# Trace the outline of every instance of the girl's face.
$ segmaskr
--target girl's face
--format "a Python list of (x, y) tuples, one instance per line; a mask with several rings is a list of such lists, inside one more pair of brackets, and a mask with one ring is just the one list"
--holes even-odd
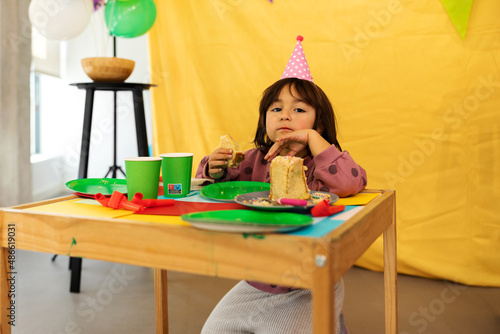
[(316, 109), (303, 101), (298, 94), (293, 86), (291, 87), (288, 85), (283, 87), (277, 100), (272, 103), (268, 109), (266, 115), (266, 132), (268, 137), (274, 142), (283, 134), (290, 133), (298, 130), (309, 129), (313, 129), (316, 117)]

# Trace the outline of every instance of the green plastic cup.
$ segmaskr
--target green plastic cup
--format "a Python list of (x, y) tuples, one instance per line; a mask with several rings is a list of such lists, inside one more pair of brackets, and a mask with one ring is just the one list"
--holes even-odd
[(144, 199), (157, 199), (158, 195), (160, 171), (161, 169), (162, 158), (156, 157), (135, 157), (133, 158), (126, 158), (125, 163), (127, 187), (128, 199), (131, 200), (136, 193), (141, 193)]
[(164, 196), (169, 197), (186, 197), (190, 192), (193, 157), (194, 153), (166, 153), (159, 156), (163, 158), (162, 165), (162, 172), (164, 192)]

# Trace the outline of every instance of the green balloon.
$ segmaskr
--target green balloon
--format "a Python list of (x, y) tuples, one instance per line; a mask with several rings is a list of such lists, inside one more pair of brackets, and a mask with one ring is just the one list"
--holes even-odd
[(156, 6), (154, 0), (108, 0), (105, 7), (105, 19), (107, 27), (111, 35), (119, 37), (130, 38), (137, 37), (146, 33), (154, 24), (156, 17)]

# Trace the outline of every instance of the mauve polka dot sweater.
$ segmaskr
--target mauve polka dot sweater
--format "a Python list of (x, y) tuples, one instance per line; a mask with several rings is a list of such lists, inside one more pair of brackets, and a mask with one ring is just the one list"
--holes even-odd
[[(337, 195), (343, 197), (356, 194), (365, 188), (367, 184), (367, 175), (365, 170), (354, 161), (347, 151), (341, 152), (332, 144), (328, 149), (314, 157), (304, 157), (304, 166), (308, 167), (305, 173), (309, 189), (317, 191), (326, 191)], [(237, 168), (228, 168), (223, 177), (215, 182), (238, 181), (247, 181), (270, 182), (269, 169), (270, 171), (270, 163), (264, 159), (265, 154), (256, 149), (252, 149), (245, 152), (246, 156)], [(247, 281), (248, 284), (262, 291), (274, 294), (281, 294), (297, 289), (284, 286), (276, 285), (272, 285), (265, 283)], [(209, 156), (205, 156), (201, 161), (197, 170), (196, 178), (211, 178), (208, 174), (208, 162)]]
[[(314, 157), (304, 157), (304, 166), (308, 167), (305, 173), (309, 189), (317, 191), (324, 191), (333, 193), (341, 197), (353, 195), (364, 189), (367, 184), (367, 178), (366, 171), (354, 161), (347, 151), (341, 152), (332, 144), (328, 149)], [(269, 169), (270, 171), (270, 163), (263, 158), (266, 155), (256, 149), (252, 149), (245, 152), (246, 156), (237, 168), (227, 168), (227, 173), (220, 179), (215, 182), (238, 181), (249, 181), (270, 182)], [(197, 170), (196, 178), (211, 178), (208, 174), (208, 162), (209, 156), (205, 156), (201, 161)]]

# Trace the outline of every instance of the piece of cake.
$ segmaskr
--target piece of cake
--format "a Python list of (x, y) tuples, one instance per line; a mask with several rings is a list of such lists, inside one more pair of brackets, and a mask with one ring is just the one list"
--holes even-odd
[(271, 182), (270, 199), (277, 200), (284, 198), (295, 199), (302, 199), (306, 200), (311, 198), (307, 184), (307, 182), (304, 171), (308, 169), (303, 164), (303, 159), (301, 158), (290, 156), (277, 156), (272, 161), (270, 167), (270, 178)]
[(232, 168), (237, 167), (240, 163), (242, 161), (245, 159), (245, 153), (241, 151), (240, 151), (238, 143), (228, 134), (227, 134), (220, 137), (221, 142), (218, 148), (222, 148), (231, 149), (233, 150), (232, 157), (233, 155), (232, 159), (228, 160), (228, 167)]

